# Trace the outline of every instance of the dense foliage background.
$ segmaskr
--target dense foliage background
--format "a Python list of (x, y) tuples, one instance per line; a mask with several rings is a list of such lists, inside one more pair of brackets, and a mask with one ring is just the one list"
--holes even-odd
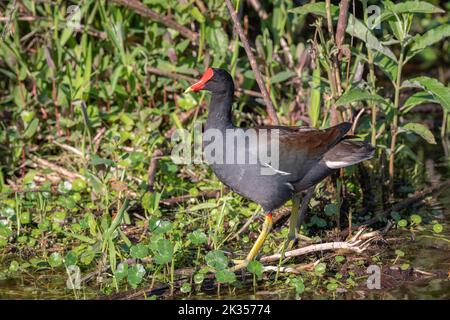
[[(34, 277), (35, 272), (62, 275), (58, 287), (65, 289), (66, 272), (78, 281), (77, 271), (89, 276), (66, 292), (78, 298), (90, 295), (85, 286), (99, 288), (106, 294), (125, 290), (129, 286), (169, 284), (170, 293), (191, 294), (213, 278), (235, 291), (249, 286), (227, 270), (228, 259), (244, 255), (257, 233), (260, 207), (225, 189), (204, 164), (179, 166), (171, 162), (172, 135), (177, 128), (193, 130), (194, 121), (205, 121), (209, 95), (182, 93), (209, 66), (227, 69), (234, 77), (237, 89), (234, 117), (236, 125), (270, 124), (255, 76), (223, 0), (176, 0), (55, 1), (17, 0), (0, 3), (2, 34), (0, 42), (0, 253), (0, 278)], [(450, 103), (449, 74), (450, 45), (449, 2), (348, 1), (349, 18), (339, 20), (339, 3), (277, 0), (273, 1), (232, 0), (282, 125), (302, 125), (324, 128), (344, 120), (355, 122), (354, 135), (377, 146), (377, 155), (371, 162), (349, 168), (318, 186), (302, 231), (305, 243), (346, 237), (342, 229), (373, 218), (376, 213), (388, 211), (381, 225), (390, 219), (397, 228), (414, 228), (423, 223), (420, 215), (411, 211), (389, 212), (389, 203), (448, 176), (448, 135)], [(282, 282), (299, 292), (321, 290), (332, 297), (338, 288), (355, 289), (359, 275), (335, 271), (346, 259), (342, 255), (327, 257), (315, 256), (294, 273), (286, 273)], [(280, 249), (287, 233), (286, 208), (279, 211), (274, 230), (262, 252), (268, 255)], [(257, 261), (248, 268), (256, 280), (264, 276), (270, 286), (274, 276)], [(424, 217), (433, 236), (440, 236), (443, 221)], [(401, 249), (391, 257), (394, 264), (403, 257)], [(426, 163), (443, 163), (431, 172)], [(380, 16), (373, 16), (377, 9), (365, 10), (371, 5), (378, 5)], [(381, 258), (371, 263), (386, 263)]]

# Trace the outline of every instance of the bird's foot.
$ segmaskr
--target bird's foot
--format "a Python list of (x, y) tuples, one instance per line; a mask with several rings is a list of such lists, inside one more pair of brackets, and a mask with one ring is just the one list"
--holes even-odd
[(228, 270), (231, 272), (233, 272), (241, 270), (245, 271), (249, 263), (249, 261), (247, 260), (233, 260), (233, 262), (235, 265)]

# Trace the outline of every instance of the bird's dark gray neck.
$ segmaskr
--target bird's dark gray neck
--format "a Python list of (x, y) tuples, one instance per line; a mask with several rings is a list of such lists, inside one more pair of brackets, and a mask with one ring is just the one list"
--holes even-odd
[(215, 129), (224, 130), (233, 127), (232, 120), (232, 107), (234, 95), (234, 88), (229, 88), (231, 89), (221, 92), (213, 92), (211, 98), (205, 129)]

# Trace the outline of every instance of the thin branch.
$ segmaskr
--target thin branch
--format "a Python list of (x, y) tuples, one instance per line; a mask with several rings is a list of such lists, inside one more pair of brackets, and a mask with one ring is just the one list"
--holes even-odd
[(72, 180), (79, 178), (83, 180), (87, 179), (83, 176), (77, 173), (72, 172), (64, 168), (57, 165), (46, 160), (33, 155), (28, 156), (35, 162), (37, 166), (42, 167), (40, 168), (50, 169), (54, 171), (63, 176)]
[(194, 32), (187, 28), (181, 25), (169, 17), (160, 15), (154, 11), (148, 8), (143, 4), (139, 1), (135, 0), (112, 0), (117, 4), (125, 6), (133, 10), (137, 13), (142, 16), (148, 17), (153, 20), (166, 26), (169, 28), (176, 30), (180, 32), (180, 34), (194, 42), (196, 42), (198, 38), (198, 33)]
[(162, 156), (163, 154), (161, 150), (157, 149), (153, 152), (148, 172), (148, 183), (147, 190), (150, 192), (154, 192), (154, 182), (156, 174), (158, 158)]
[[(365, 248), (358, 246), (361, 241), (358, 241), (354, 243), (346, 242), (332, 242), (328, 243), (316, 244), (301, 248), (285, 252), (285, 258), (294, 257), (307, 254), (313, 252), (342, 249), (352, 251), (359, 253), (364, 252)], [(262, 257), (260, 260), (261, 263), (266, 263), (280, 260), (281, 254), (279, 253), (268, 256)]]
[(341, 0), (340, 3), (339, 17), (337, 27), (335, 38), (336, 39), (336, 43), (338, 50), (338, 57), (340, 61), (342, 54), (342, 46), (344, 42), (345, 31), (346, 29), (348, 12), (349, 4), (349, 0)]
[(262, 20), (266, 20), (268, 17), (268, 16), (267, 12), (263, 9), (259, 0), (248, 0), (248, 1), (254, 9), (258, 14), (259, 16)]
[(225, 0), (227, 7), (233, 21), (235, 27), (238, 33), (247, 55), (254, 74), (259, 87), (266, 105), (266, 109), (272, 124), (278, 125), (279, 123), (277, 115), (275, 109), (273, 105), (266, 87), (263, 80), (254, 56), (253, 55), (252, 51), (238, 18), (233, 5), (230, 0)]

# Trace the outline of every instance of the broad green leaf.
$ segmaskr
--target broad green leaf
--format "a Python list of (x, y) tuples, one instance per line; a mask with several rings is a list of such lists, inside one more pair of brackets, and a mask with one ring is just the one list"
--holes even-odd
[(118, 282), (119, 282), (127, 277), (128, 273), (128, 265), (126, 262), (123, 262), (119, 263), (116, 270), (114, 274)]
[(80, 258), (80, 262), (84, 264), (85, 265), (89, 265), (93, 261), (95, 257), (95, 253), (92, 247), (90, 246), (81, 254)]
[(425, 91), (420, 91), (410, 96), (405, 102), (403, 106), (403, 113), (407, 113), (410, 110), (415, 106), (426, 103), (437, 103), (437, 102), (432, 95)]
[(214, 251), (210, 251), (205, 257), (206, 262), (208, 266), (216, 270), (221, 270), (225, 269), (228, 265), (228, 259), (224, 254), (222, 251), (216, 250)]
[(349, 14), (348, 24), (346, 30), (346, 32), (355, 37), (363, 41), (367, 47), (379, 52), (385, 55), (394, 61), (397, 61), (396, 57), (390, 49), (382, 44), (373, 34), (371, 30), (368, 29), (364, 23), (357, 19), (353, 15)]
[(33, 136), (36, 132), (39, 125), (39, 120), (36, 118), (34, 118), (27, 127), (24, 133), (24, 136), (29, 139), (29, 138), (33, 137)]
[(327, 216), (334, 216), (338, 214), (339, 210), (339, 209), (338, 205), (334, 203), (330, 203), (325, 206), (324, 211)]
[(258, 277), (260, 277), (263, 273), (263, 266), (259, 261), (253, 260), (248, 264), (247, 269), (250, 273), (254, 274)]
[(283, 71), (279, 73), (270, 78), (270, 83), (273, 84), (285, 81), (288, 79), (289, 79), (296, 75), (296, 73), (292, 71)]
[(380, 16), (381, 21), (385, 21), (391, 17), (395, 14), (400, 15), (398, 14), (413, 13), (441, 13), (445, 12), (441, 9), (428, 2), (420, 1), (403, 1), (396, 4), (389, 3), (388, 1), (385, 1), (385, 12)]
[(172, 244), (169, 240), (165, 239), (160, 239), (157, 244), (157, 251), (154, 258), (155, 258), (155, 263), (162, 265), (162, 264), (169, 263), (172, 259), (174, 251), (174, 248)]
[(191, 242), (195, 245), (200, 245), (207, 242), (207, 237), (205, 233), (199, 230), (196, 230), (191, 233), (190, 233), (188, 237)]
[(424, 76), (419, 77), (415, 78), (405, 81), (402, 85), (402, 87), (418, 87), (422, 88), (432, 95), (441, 105), (445, 109), (450, 112), (450, 88), (445, 86), (440, 82), (436, 79)]
[(446, 38), (446, 37), (450, 37), (450, 24), (446, 24), (433, 29), (428, 31), (422, 35), (418, 35), (413, 38), (411, 46), (407, 56), (407, 61), (411, 58), (416, 54), (422, 50)]
[[(319, 2), (315, 3), (309, 3), (289, 10), (289, 13), (290, 12), (302, 15), (310, 14), (314, 14), (319, 16), (326, 17), (326, 11), (325, 2)], [(332, 16), (336, 16), (338, 14), (339, 8), (338, 6), (332, 4), (330, 7), (331, 13)]]
[(428, 143), (432, 144), (436, 144), (435, 138), (434, 137), (430, 130), (425, 126), (421, 124), (417, 123), (409, 123), (401, 127), (408, 131), (413, 132), (417, 134), (427, 141)]
[(140, 243), (136, 245), (135, 245), (130, 248), (130, 255), (134, 258), (142, 259), (148, 256), (148, 247), (145, 245)]
[(215, 274), (218, 283), (232, 283), (236, 281), (236, 277), (234, 273), (230, 271), (224, 269), (219, 271)]
[(129, 284), (134, 288), (135, 288), (141, 283), (143, 278), (145, 274), (145, 270), (143, 266), (139, 264), (137, 264), (128, 269), (128, 275), (127, 279)]
[(384, 102), (384, 99), (380, 96), (376, 94), (372, 94), (365, 90), (358, 88), (353, 88), (343, 94), (336, 102), (337, 106), (345, 105), (354, 102), (358, 101), (373, 100), (377, 101)]
[(168, 232), (172, 230), (172, 226), (173, 227), (171, 222), (166, 220), (162, 220), (158, 218), (152, 218), (149, 222), (149, 230), (157, 234), (163, 234)]
[(398, 65), (396, 61), (391, 59), (388, 57), (380, 53), (376, 53), (374, 56), (374, 64), (378, 66), (386, 75), (392, 82), (395, 82), (397, 77)]
[(48, 260), (49, 265), (53, 268), (59, 267), (63, 263), (63, 259), (60, 253), (58, 252), (53, 252), (50, 256)]
[(441, 224), (437, 223), (433, 225), (433, 232), (437, 233), (441, 233), (443, 230), (443, 226)]

